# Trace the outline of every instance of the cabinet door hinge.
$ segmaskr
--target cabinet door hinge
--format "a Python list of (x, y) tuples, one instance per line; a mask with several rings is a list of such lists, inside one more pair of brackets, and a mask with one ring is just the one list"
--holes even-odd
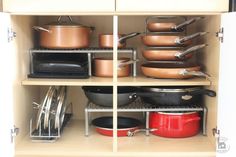
[(219, 39), (221, 43), (223, 43), (224, 35), (224, 28), (222, 28), (224, 27), (220, 28), (218, 32), (217, 31), (216, 35)]
[(216, 127), (212, 129), (213, 135), (214, 136), (217, 138), (220, 137), (220, 130)]
[(11, 130), (11, 142), (12, 144), (14, 140), (14, 136), (15, 138), (17, 136), (19, 132), (19, 128), (18, 128), (14, 126)]
[(14, 32), (12, 28), (8, 27), (8, 31), (7, 29), (8, 35), (8, 42), (12, 42), (10, 41), (14, 40), (12, 39), (16, 37), (16, 32)]

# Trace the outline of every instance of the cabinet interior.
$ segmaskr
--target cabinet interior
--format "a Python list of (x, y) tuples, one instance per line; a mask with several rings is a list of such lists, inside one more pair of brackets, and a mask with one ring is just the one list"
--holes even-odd
[[(29, 49), (37, 46), (38, 43), (36, 33), (31, 26), (39, 25), (41, 26), (56, 20), (57, 16), (27, 16), (13, 15), (12, 20), (13, 30), (18, 34), (13, 43), (15, 45), (16, 75), (16, 79), (14, 83), (14, 112), (15, 126), (21, 129), (15, 139), (16, 145), (16, 156), (28, 156), (39, 153), (43, 155), (78, 155), (89, 153), (99, 155), (99, 153), (112, 153), (117, 138), (102, 136), (95, 132), (92, 126), (90, 129), (90, 137), (84, 136), (84, 111), (87, 101), (87, 99), (81, 87), (83, 85), (101, 85), (128, 86), (159, 85), (158, 81), (162, 82), (162, 80), (151, 80), (144, 77), (139, 69), (141, 63), (146, 62), (141, 53), (143, 45), (139, 37), (135, 37), (127, 41), (127, 47), (133, 47), (137, 49), (139, 61), (137, 71), (139, 80), (135, 82), (133, 77), (125, 78), (119, 78), (117, 82), (113, 82), (112, 78), (104, 78), (84, 80), (66, 80), (40, 81), (30, 82), (27, 78), (30, 63), (29, 58)], [(139, 133), (133, 137), (126, 137), (118, 138), (117, 147), (118, 145), (118, 152), (130, 152), (128, 153), (140, 152), (139, 156), (143, 155), (147, 152), (154, 153), (160, 153), (168, 152), (177, 155), (181, 152), (208, 153), (210, 157), (215, 151), (215, 138), (212, 134), (212, 129), (217, 125), (217, 99), (205, 96), (203, 104), (208, 107), (207, 124), (207, 136), (199, 135), (190, 138), (178, 139), (171, 139), (158, 137), (153, 135), (147, 136), (143, 133)], [(65, 129), (60, 139), (54, 143), (32, 143), (29, 137), (29, 124), (30, 118), (36, 113), (32, 106), (32, 102), (39, 102), (44, 97), (45, 91), (51, 83), (57, 85), (68, 85), (68, 102), (73, 102), (73, 117), (71, 121)], [(217, 91), (218, 87), (219, 43), (216, 33), (220, 27), (220, 15), (210, 15), (192, 25), (187, 27), (187, 33), (189, 34), (200, 31), (210, 32), (205, 36), (194, 41), (197, 43), (206, 43), (209, 45), (200, 52), (196, 54), (195, 61), (204, 66), (204, 70), (211, 76), (211, 82), (206, 81), (192, 83), (195, 85), (201, 85), (209, 89)], [(73, 20), (84, 25), (93, 26), (97, 27), (91, 36), (91, 46), (98, 47), (98, 34), (103, 33), (113, 33), (113, 16), (73, 16)], [(145, 20), (147, 16), (118, 16), (118, 29), (120, 33), (140, 32), (144, 32), (145, 28)], [(142, 113), (118, 113), (118, 115), (126, 115), (128, 116), (142, 118)], [(93, 118), (106, 115), (112, 115), (112, 113), (92, 113)], [(192, 85), (191, 79), (180, 83), (179, 85)], [(165, 82), (161, 84), (167, 86), (171, 84)], [(110, 56), (113, 54), (103, 54), (103, 56)]]

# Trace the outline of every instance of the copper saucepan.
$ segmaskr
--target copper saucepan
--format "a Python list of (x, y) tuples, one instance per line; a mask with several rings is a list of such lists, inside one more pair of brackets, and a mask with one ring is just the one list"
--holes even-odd
[[(100, 34), (99, 37), (99, 46), (102, 48), (113, 48), (113, 35), (111, 34)], [(126, 45), (126, 40), (136, 36), (140, 34), (139, 32), (133, 32), (135, 33), (123, 34), (119, 34), (118, 37), (118, 48), (124, 48)]]
[[(186, 26), (191, 24), (203, 18), (201, 17), (196, 17), (194, 18), (193, 18), (183, 22), (184, 23), (177, 24), (173, 22), (146, 22), (147, 24), (147, 29), (151, 32), (174, 32), (183, 31)], [(154, 18), (159, 18), (157, 17), (150, 17), (145, 20), (147, 21)]]
[(52, 49), (69, 49), (82, 48), (89, 47), (90, 41), (90, 35), (94, 27), (90, 27), (86, 26), (73, 22), (71, 17), (69, 16), (68, 16), (70, 20), (68, 21), (62, 21), (60, 16), (57, 21), (43, 26), (44, 27), (36, 26), (32, 27), (39, 32), (39, 37), (40, 37), (39, 41), (39, 45), (42, 47)]
[(187, 36), (182, 36), (164, 35), (153, 35), (149, 34), (141, 36), (141, 38), (143, 42), (146, 46), (178, 46), (187, 46), (191, 44), (193, 39), (197, 37), (205, 35), (208, 32), (200, 32)]
[[(95, 58), (93, 61), (93, 74), (94, 76), (103, 77), (113, 77), (113, 59), (111, 58)], [(126, 77), (130, 75), (131, 69), (130, 64), (131, 64), (137, 61), (130, 60), (129, 58), (119, 58), (118, 61), (117, 73), (118, 77)]]
[(160, 48), (152, 48), (143, 50), (142, 53), (143, 57), (148, 60), (153, 61), (175, 61), (188, 59), (192, 57), (193, 55), (192, 53), (195, 51), (205, 47), (206, 46), (208, 45), (204, 44), (200, 44), (202, 45), (197, 45), (186, 49), (175, 47), (171, 49), (166, 47)]
[(148, 77), (157, 78), (176, 79), (192, 78), (192, 77), (196, 76), (200, 77), (204, 77), (209, 78), (209, 75), (206, 74), (200, 71), (200, 66), (194, 64), (178, 63), (146, 63), (141, 66), (141, 69), (144, 75)]

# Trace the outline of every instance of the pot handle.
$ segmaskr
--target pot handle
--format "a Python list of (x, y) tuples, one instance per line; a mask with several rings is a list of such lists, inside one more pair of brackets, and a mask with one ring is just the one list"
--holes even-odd
[(123, 42), (124, 44), (126, 40), (130, 38), (134, 37), (141, 34), (140, 32), (134, 32), (132, 33), (126, 34), (126, 35), (119, 38), (118, 42), (122, 44)]
[(127, 136), (130, 137), (134, 136), (135, 134), (139, 132), (143, 132), (150, 131), (151, 132), (159, 130), (155, 128), (155, 129), (148, 128), (146, 129), (137, 129), (133, 131), (129, 130), (127, 133)]
[(202, 44), (198, 45), (191, 47), (186, 50), (182, 51), (184, 52), (179, 52), (175, 54), (175, 57), (180, 59), (184, 59), (186, 56), (187, 55), (194, 52), (194, 51), (198, 50), (207, 46), (207, 44)]
[(195, 121), (198, 121), (202, 118), (198, 117), (193, 117), (195, 118), (189, 118), (191, 119), (184, 120), (183, 124), (185, 125), (189, 123), (191, 123)]
[(215, 97), (216, 96), (216, 92), (212, 90), (206, 89), (198, 89), (200, 90), (192, 91), (191, 90), (190, 95), (202, 95), (200, 94), (205, 95), (212, 97)]
[(180, 30), (186, 26), (191, 24), (198, 20), (203, 19), (203, 17), (196, 17), (191, 19), (190, 19), (172, 28), (172, 29), (176, 31)]
[(50, 33), (51, 33), (51, 31), (45, 28), (38, 26), (33, 26), (32, 28), (38, 31), (44, 31)]
[(186, 36), (182, 38), (177, 38), (175, 41), (176, 44), (182, 44), (187, 41), (193, 39), (197, 37), (202, 36), (208, 33), (209, 32), (199, 32), (188, 36)]
[(124, 67), (126, 65), (132, 64), (139, 61), (139, 59), (134, 60), (124, 61), (123, 61), (119, 63), (118, 64), (118, 68)]

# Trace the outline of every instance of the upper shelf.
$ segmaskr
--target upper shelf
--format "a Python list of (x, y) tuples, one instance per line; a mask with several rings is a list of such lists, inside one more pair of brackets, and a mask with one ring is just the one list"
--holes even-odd
[(140, 76), (136, 77), (128, 77), (118, 78), (118, 82), (113, 82), (113, 78), (92, 77), (88, 78), (90, 79), (41, 79), (29, 78), (27, 79), (22, 81), (22, 85), (57, 85), (76, 86), (80, 86), (87, 85), (94, 86), (92, 85), (107, 86), (112, 86), (116, 84), (116, 85), (121, 86), (168, 86), (210, 86), (211, 82), (210, 81), (205, 79), (205, 78), (182, 79), (157, 79), (147, 78), (143, 76)]
[(35, 15), (39, 14), (52, 15), (71, 15), (75, 14), (82, 15), (86, 14), (91, 15), (103, 14), (106, 15), (113, 15), (121, 13), (128, 14), (141, 14), (164, 13), (169, 14), (188, 13), (207, 13), (205, 14), (214, 13), (227, 12), (229, 4), (228, 0), (166, 0), (165, 1), (161, 0), (102, 0), (43, 0), (37, 1), (31, 0), (3, 0), (3, 11), (15, 14), (24, 14)]

